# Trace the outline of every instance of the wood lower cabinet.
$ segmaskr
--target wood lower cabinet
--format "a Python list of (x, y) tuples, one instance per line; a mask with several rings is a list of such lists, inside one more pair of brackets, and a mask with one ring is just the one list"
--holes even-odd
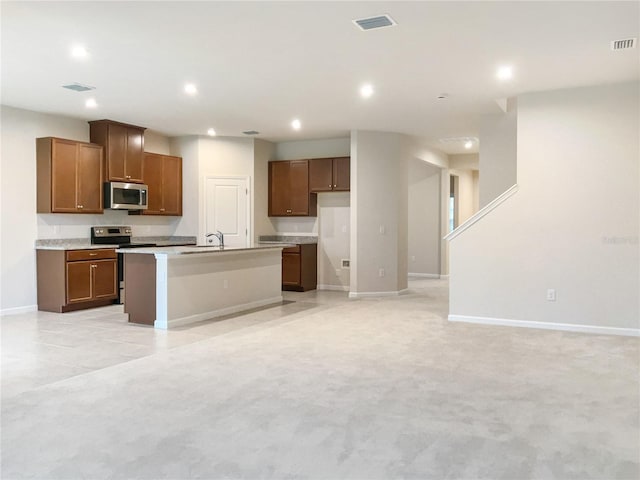
[(309, 188), (310, 192), (350, 191), (350, 157), (340, 157), (338, 158), (329, 158), (313, 159), (309, 160)]
[(279, 161), (269, 162), (269, 181), (268, 208), (269, 216), (317, 216), (317, 197), (309, 192), (309, 160), (296, 160), (294, 161)]
[(90, 121), (90, 142), (104, 146), (105, 150), (105, 162), (104, 173), (105, 181), (115, 181), (135, 183), (143, 183), (144, 133), (146, 128), (108, 120)]
[(143, 178), (144, 182), (148, 187), (148, 209), (141, 212), (145, 215), (161, 215), (182, 216), (182, 158), (178, 157), (145, 152), (143, 164)]
[(284, 248), (282, 254), (282, 290), (304, 291), (316, 289), (317, 285), (317, 244), (300, 244), (293, 247)]
[(37, 213), (103, 213), (103, 197), (102, 193), (103, 175), (103, 148), (99, 145), (51, 137), (36, 139), (37, 167)]
[(63, 312), (111, 304), (117, 297), (118, 282), (117, 277), (117, 256), (114, 249), (90, 249), (86, 250), (37, 250), (37, 267), (38, 309), (46, 311)]

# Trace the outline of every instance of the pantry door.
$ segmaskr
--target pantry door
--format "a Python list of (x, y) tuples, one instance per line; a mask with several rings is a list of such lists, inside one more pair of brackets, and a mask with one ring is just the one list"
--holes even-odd
[(202, 233), (201, 244), (206, 245), (218, 245), (218, 239), (214, 236), (206, 237), (206, 233), (215, 233), (220, 230), (224, 235), (225, 246), (237, 246), (241, 247), (250, 246), (250, 237), (249, 224), (250, 212), (249, 189), (249, 177), (205, 177), (205, 229)]

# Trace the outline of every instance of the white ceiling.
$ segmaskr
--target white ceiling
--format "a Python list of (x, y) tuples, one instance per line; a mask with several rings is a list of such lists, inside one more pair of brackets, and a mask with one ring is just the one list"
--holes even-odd
[[(220, 135), (241, 136), (243, 130), (258, 129), (260, 138), (275, 141), (346, 136), (351, 129), (394, 131), (422, 137), (433, 146), (449, 153), (465, 153), (461, 145), (438, 142), (445, 137), (478, 137), (481, 115), (500, 112), (495, 100), (527, 92), (640, 79), (638, 49), (612, 52), (609, 45), (612, 40), (639, 36), (639, 2), (153, 2), (1, 2), (1, 101), (5, 105), (92, 120), (106, 118), (141, 125), (170, 136), (204, 135), (210, 126)], [(397, 22), (397, 26), (364, 32), (354, 26), (352, 19), (387, 13)], [(494, 77), (498, 65), (513, 64), (515, 78), (502, 84)], [(85, 44), (91, 56), (82, 61), (71, 58), (68, 51), (75, 43)], [(60, 87), (73, 81), (97, 87), (93, 92), (76, 93)], [(357, 91), (364, 81), (375, 86), (375, 96), (364, 101)], [(195, 82), (200, 92), (195, 98), (183, 94), (184, 83)], [(83, 106), (87, 97), (94, 97), (100, 106), (92, 111)], [(303, 128), (296, 133), (289, 125), (295, 116), (302, 121)], [(450, 96), (445, 101), (435, 98), (443, 92)]]

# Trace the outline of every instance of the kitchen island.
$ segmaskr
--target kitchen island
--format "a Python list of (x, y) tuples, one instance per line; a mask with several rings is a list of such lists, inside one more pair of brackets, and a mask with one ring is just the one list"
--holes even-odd
[(266, 305), (282, 302), (281, 285), (281, 261), (283, 244), (256, 244), (249, 247), (229, 247), (189, 246), (175, 247), (123, 248), (115, 251), (124, 254), (125, 293), (124, 310), (129, 316), (129, 322), (150, 325), (162, 329), (188, 324)]

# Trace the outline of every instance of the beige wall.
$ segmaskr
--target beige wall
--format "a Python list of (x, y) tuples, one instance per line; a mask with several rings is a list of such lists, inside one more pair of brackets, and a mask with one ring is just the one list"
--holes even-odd
[[(639, 83), (613, 85), (523, 95), (518, 100), (518, 192), (512, 197), (451, 242), (450, 315), (456, 316), (590, 326), (596, 330), (610, 328), (639, 329), (639, 175)], [(557, 301), (551, 302), (546, 300), (546, 289), (556, 289)], [(481, 169), (481, 185), (485, 174)]]
[(516, 183), (517, 109), (514, 102), (509, 102), (510, 108), (506, 113), (483, 116), (480, 129), (479, 178), (479, 207), (483, 207), (503, 193)]
[[(90, 238), (89, 227), (96, 225), (132, 225), (134, 236), (147, 235), (169, 235), (174, 234), (178, 221), (175, 217), (154, 217), (128, 216), (126, 211), (105, 211), (104, 215), (82, 214), (36, 214), (36, 137), (55, 136), (80, 141), (89, 141), (89, 124), (84, 120), (1, 106), (0, 207), (1, 211), (0, 250), (0, 312), (8, 313), (35, 308), (36, 302), (35, 240), (47, 238)], [(168, 153), (168, 139), (151, 131), (148, 144), (160, 153)]]
[(441, 245), (440, 216), (441, 193), (440, 188), (440, 175), (441, 169), (433, 166), (417, 158), (409, 159), (408, 177), (408, 269), (410, 274), (415, 274), (439, 276), (440, 272), (440, 249)]
[(350, 196), (349, 192), (318, 193), (318, 222), (319, 228), (318, 269), (318, 284), (320, 289), (343, 290), (348, 292), (350, 284), (350, 268), (342, 268), (341, 259), (350, 259)]
[[(408, 162), (411, 154), (409, 138), (401, 134), (365, 131), (353, 131), (351, 137), (351, 279), (350, 296), (360, 296), (371, 294), (397, 293), (407, 287), (407, 267), (408, 245), (407, 231), (408, 197)], [(384, 269), (384, 276), (379, 276), (379, 269)]]

